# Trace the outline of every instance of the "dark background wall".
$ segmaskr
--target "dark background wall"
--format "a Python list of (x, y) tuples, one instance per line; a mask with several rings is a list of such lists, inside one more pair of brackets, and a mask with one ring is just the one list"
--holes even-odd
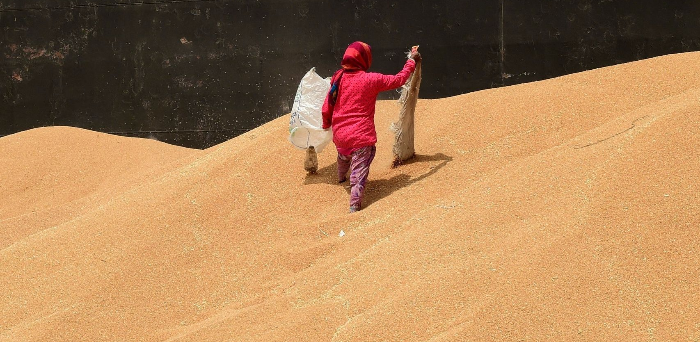
[[(174, 144), (202, 148), (216, 144), (289, 112), (299, 79), (313, 66), (321, 76), (330, 76), (337, 68), (344, 49), (351, 41), (362, 40), (373, 46), (374, 64), (370, 71), (398, 73), (410, 45), (420, 44), (424, 60), (421, 98), (446, 97), (482, 89), (544, 79), (604, 66), (672, 53), (700, 50), (700, 1), (620, 0), (533, 0), (529, 1), (397, 0), (149, 0), (0, 0), (0, 136), (40, 126), (67, 125), (131, 136), (150, 137)], [(396, 92), (387, 92), (382, 98), (395, 98)]]

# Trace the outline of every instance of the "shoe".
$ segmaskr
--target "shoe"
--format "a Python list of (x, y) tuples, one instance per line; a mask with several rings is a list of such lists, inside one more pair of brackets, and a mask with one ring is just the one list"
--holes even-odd
[(359, 211), (359, 207), (351, 206), (350, 205), (349, 213), (353, 213)]

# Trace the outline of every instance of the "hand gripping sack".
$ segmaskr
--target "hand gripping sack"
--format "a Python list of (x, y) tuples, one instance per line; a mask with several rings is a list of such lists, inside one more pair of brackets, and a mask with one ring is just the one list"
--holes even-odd
[(322, 78), (315, 71), (314, 67), (305, 74), (300, 83), (293, 104), (289, 126), (289, 141), (297, 148), (306, 150), (308, 147), (313, 146), (317, 152), (321, 152), (332, 139), (332, 131), (322, 129), (322, 107), (326, 96), (330, 88), (330, 80)]

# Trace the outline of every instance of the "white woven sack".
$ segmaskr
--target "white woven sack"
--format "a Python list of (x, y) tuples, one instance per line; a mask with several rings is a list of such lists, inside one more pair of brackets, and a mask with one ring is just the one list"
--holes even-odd
[(331, 129), (325, 131), (322, 127), (322, 115), (321, 110), (326, 96), (330, 88), (330, 79), (321, 78), (315, 71), (314, 67), (305, 74), (300, 83), (293, 104), (289, 126), (289, 140), (295, 147), (306, 150), (310, 146), (314, 147), (319, 154), (332, 139), (332, 134)]

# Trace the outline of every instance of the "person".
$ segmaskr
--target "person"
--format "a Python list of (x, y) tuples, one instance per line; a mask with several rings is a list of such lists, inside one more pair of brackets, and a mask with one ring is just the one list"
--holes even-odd
[(346, 181), (348, 171), (350, 171), (350, 213), (355, 212), (361, 209), (364, 190), (369, 173), (369, 169), (376, 152), (377, 135), (374, 122), (376, 98), (380, 92), (398, 88), (402, 86), (407, 81), (421, 57), (419, 53), (414, 50), (400, 72), (395, 75), (386, 75), (379, 73), (367, 72), (371, 65), (372, 59), (371, 47), (366, 43), (357, 41), (349, 45), (344, 54), (341, 64), (341, 69), (335, 72), (331, 79), (331, 87), (322, 106), (323, 129), (332, 128), (333, 136), (333, 141), (337, 149), (338, 182), (342, 183)]

